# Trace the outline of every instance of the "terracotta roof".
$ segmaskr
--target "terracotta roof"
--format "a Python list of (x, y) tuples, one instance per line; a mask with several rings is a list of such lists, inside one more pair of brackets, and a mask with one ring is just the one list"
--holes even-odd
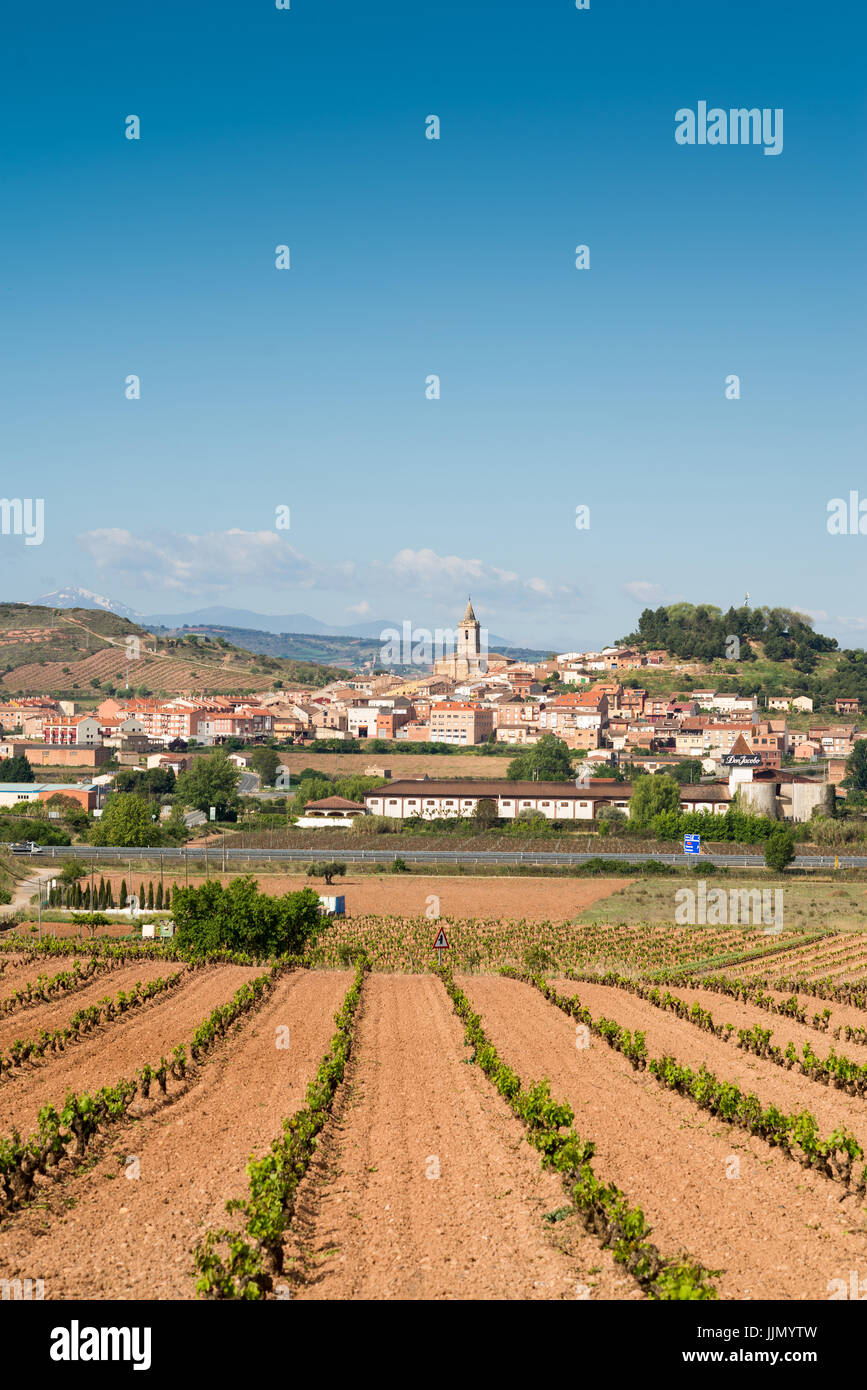
[(336, 809), (346, 810), (351, 809), (362, 811), (366, 810), (366, 806), (362, 803), (355, 802), (339, 796), (330, 797), (305, 803), (305, 811), (312, 809), (319, 809), (323, 810)]
[(393, 781), (384, 787), (363, 793), (366, 801), (372, 797), (448, 797), (464, 799), (480, 797), (502, 797), (506, 799), (526, 799), (532, 797), (585, 800), (604, 797), (628, 800), (632, 790), (631, 784), (617, 782), (612, 779), (595, 779), (589, 788), (577, 787), (574, 782), (511, 781), (505, 777), (491, 780), (427, 779)]
[(703, 784), (685, 784), (680, 787), (680, 796), (682, 801), (707, 802), (726, 802), (732, 800), (732, 795), (727, 783), (716, 782)]
[(732, 756), (737, 755), (743, 755), (748, 756), (752, 754), (753, 750), (747, 743), (742, 734), (740, 734), (732, 746), (730, 753)]

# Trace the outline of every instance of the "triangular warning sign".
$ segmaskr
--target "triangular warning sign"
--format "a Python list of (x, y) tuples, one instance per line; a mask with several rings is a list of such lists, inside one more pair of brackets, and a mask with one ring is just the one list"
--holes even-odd
[(443, 928), (441, 927), (438, 932), (434, 945), (434, 949), (449, 949), (449, 945)]

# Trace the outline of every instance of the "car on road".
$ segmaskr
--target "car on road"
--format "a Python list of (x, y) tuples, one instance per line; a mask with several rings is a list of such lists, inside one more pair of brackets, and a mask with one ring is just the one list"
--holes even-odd
[(10, 852), (18, 854), (37, 854), (41, 852), (41, 847), (35, 842), (17, 842), (9, 845)]

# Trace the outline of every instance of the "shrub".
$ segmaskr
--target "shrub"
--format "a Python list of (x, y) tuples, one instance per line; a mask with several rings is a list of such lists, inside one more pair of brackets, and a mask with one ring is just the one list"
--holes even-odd
[(236, 879), (225, 889), (214, 879), (196, 888), (176, 888), (171, 899), (178, 946), (199, 953), (227, 948), (259, 955), (298, 954), (313, 941), (321, 923), (320, 901), (317, 894), (311, 889), (275, 896), (262, 895), (254, 878), (248, 875)]

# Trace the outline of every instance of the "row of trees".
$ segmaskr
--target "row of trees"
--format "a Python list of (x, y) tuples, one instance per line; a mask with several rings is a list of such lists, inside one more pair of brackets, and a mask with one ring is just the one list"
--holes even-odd
[[(130, 899), (125, 878), (121, 882), (116, 903), (112, 882), (100, 876), (99, 883), (84, 881), (86, 872), (79, 861), (70, 861), (62, 873), (60, 882), (48, 892), (48, 906), (75, 909), (124, 909), (128, 907)], [(170, 884), (164, 887), (162, 881), (158, 881), (155, 888), (153, 880), (149, 880), (147, 890), (142, 880), (139, 885), (137, 902), (140, 909), (160, 911), (171, 907), (172, 897), (172, 888)]]

